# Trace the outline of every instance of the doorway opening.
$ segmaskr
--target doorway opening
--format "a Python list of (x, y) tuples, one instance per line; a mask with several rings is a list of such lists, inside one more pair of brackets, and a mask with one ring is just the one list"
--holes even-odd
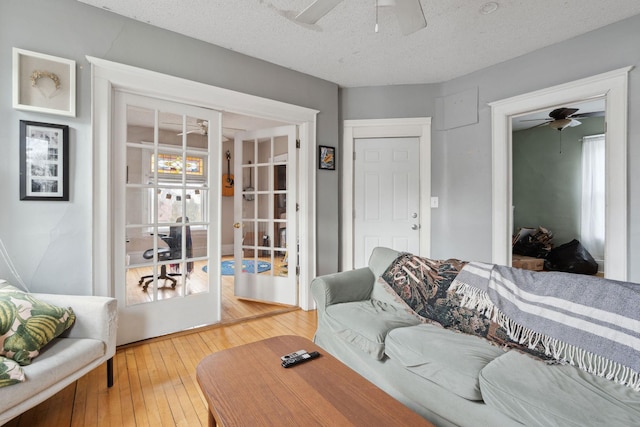
[(545, 89), (490, 103), (492, 114), (492, 226), (492, 262), (504, 265), (511, 265), (512, 259), (513, 203), (512, 170), (512, 117), (535, 111), (541, 111), (549, 107), (589, 100), (604, 98), (606, 105), (605, 121), (606, 125), (606, 171), (606, 196), (607, 200), (605, 224), (605, 277), (617, 280), (626, 280), (628, 272), (627, 238), (627, 117), (628, 73), (632, 67), (627, 67), (617, 70)]
[[(114, 213), (119, 210), (114, 195), (118, 186), (117, 179), (124, 180), (123, 165), (114, 161), (114, 147), (127, 139), (115, 137), (113, 110), (115, 93), (120, 92), (133, 93), (186, 106), (194, 106), (215, 113), (208, 121), (210, 139), (215, 138), (215, 149), (208, 154), (211, 174), (208, 189), (217, 195), (221, 193), (221, 176), (223, 172), (222, 127), (221, 111), (298, 126), (300, 145), (298, 152), (301, 168), (305, 173), (297, 176), (301, 196), (299, 206), (299, 283), (309, 283), (316, 273), (315, 257), (316, 215), (315, 205), (316, 119), (318, 111), (187, 80), (101, 59), (87, 56), (88, 61), (92, 64), (93, 161), (93, 211), (92, 262), (94, 295), (115, 296), (117, 284), (121, 279), (125, 262), (122, 247), (125, 239), (120, 237), (123, 228), (114, 222)], [(217, 220), (211, 221), (209, 245), (211, 249), (207, 255), (210, 279), (215, 281), (208, 292), (218, 291), (220, 280), (219, 272), (222, 259), (220, 212), (220, 204), (210, 204), (209, 215)], [(307, 310), (313, 308), (313, 300), (307, 286), (299, 286), (298, 299), (300, 308)], [(173, 324), (162, 319), (150, 318), (140, 309), (131, 325)], [(217, 292), (213, 306), (199, 307), (198, 311), (220, 313), (221, 299)], [(200, 322), (181, 326), (167, 333), (208, 324)], [(196, 192), (188, 180), (181, 196), (185, 201), (187, 188)], [(183, 231), (192, 226), (183, 218), (179, 224)], [(143, 331), (148, 335), (136, 337), (136, 341), (157, 336)], [(171, 264), (171, 260), (157, 262), (154, 258), (156, 265)], [(159, 247), (154, 243), (153, 252), (155, 258)], [(189, 313), (185, 318), (195, 317), (188, 310), (179, 312)], [(183, 125), (182, 134), (192, 131)], [(192, 261), (187, 253), (185, 263)], [(162, 306), (165, 300), (158, 300)], [(149, 186), (145, 182), (141, 187)]]
[[(533, 269), (541, 270), (551, 250), (562, 245), (576, 246), (575, 239), (594, 258), (600, 273), (604, 272), (605, 215), (604, 207), (606, 202), (604, 132), (605, 101), (601, 98), (584, 102), (566, 104), (550, 107), (542, 111), (529, 113), (512, 118), (513, 208), (513, 235), (521, 237), (514, 244), (512, 265), (518, 267), (524, 263), (533, 264)], [(602, 143), (595, 146), (589, 139), (600, 134)], [(547, 262), (547, 268), (562, 268)]]

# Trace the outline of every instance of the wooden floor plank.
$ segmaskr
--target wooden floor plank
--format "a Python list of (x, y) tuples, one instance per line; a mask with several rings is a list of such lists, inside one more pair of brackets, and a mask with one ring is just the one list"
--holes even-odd
[(131, 388), (135, 426), (146, 426), (150, 425), (149, 418), (147, 414), (148, 407), (146, 406), (143, 391), (143, 385), (140, 379), (139, 372), (136, 360), (136, 349), (141, 350), (138, 348), (130, 348), (125, 350), (126, 356), (127, 378), (131, 387)]
[[(113, 387), (107, 391), (114, 406), (118, 406), (123, 421), (134, 420), (133, 402), (130, 384), (127, 380), (126, 356), (124, 351), (117, 352), (114, 358), (114, 379), (115, 383)], [(111, 426), (117, 427), (118, 419), (111, 419)]]
[[(152, 426), (167, 426), (172, 417), (171, 411), (169, 405), (173, 402), (167, 398), (160, 375), (162, 374), (155, 365), (154, 351), (158, 344), (156, 341), (147, 346), (141, 346), (139, 349), (144, 362), (141, 371), (141, 381), (143, 385), (143, 393), (145, 396), (145, 402), (150, 420)], [(154, 414), (149, 413), (149, 406)]]
[[(170, 401), (173, 400), (173, 404), (171, 405), (174, 423), (178, 426), (195, 426), (200, 424), (187, 392), (182, 374), (189, 369), (188, 365), (176, 350), (174, 340), (165, 340), (158, 343), (158, 348), (160, 351), (160, 359), (156, 362), (162, 362), (164, 371), (166, 371), (167, 379), (164, 386), (167, 397)], [(192, 380), (188, 377), (188, 381)]]

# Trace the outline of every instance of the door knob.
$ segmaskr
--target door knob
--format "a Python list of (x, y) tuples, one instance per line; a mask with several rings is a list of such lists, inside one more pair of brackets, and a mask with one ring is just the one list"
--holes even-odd
[(233, 227), (239, 229), (241, 226), (241, 224), (237, 222), (235, 223), (234, 223)]
[(418, 230), (420, 227), (420, 225), (418, 224), (413, 224), (411, 227), (412, 230)]

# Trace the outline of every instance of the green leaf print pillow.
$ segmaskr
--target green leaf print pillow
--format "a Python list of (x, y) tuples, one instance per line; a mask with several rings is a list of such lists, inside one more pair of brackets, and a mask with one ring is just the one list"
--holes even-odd
[(10, 359), (0, 356), (0, 388), (11, 385), (21, 382), (25, 381), (25, 377), (24, 372), (18, 363)]
[(11, 285), (0, 288), (0, 355), (12, 359), (22, 365), (28, 365), (39, 353), (40, 349), (71, 326), (75, 320), (75, 315), (71, 308), (62, 308), (39, 300)]

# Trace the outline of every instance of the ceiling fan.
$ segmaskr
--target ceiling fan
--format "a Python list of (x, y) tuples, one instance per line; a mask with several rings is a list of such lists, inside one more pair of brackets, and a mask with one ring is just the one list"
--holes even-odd
[(581, 118), (594, 117), (603, 117), (606, 112), (602, 111), (591, 112), (576, 114), (579, 110), (578, 108), (570, 108), (562, 107), (553, 110), (549, 114), (550, 118), (540, 119), (522, 120), (525, 121), (535, 121), (544, 120), (544, 122), (532, 127), (533, 128), (547, 125), (552, 128), (561, 131), (568, 127), (574, 127), (579, 125), (582, 123), (577, 119)]
[[(377, 7), (388, 6), (393, 6), (402, 32), (406, 36), (428, 26), (419, 0), (376, 0), (376, 21), (377, 19)], [(295, 20), (302, 23), (310, 24), (314, 24), (333, 9), (337, 5), (343, 0), (316, 0), (296, 16)], [(377, 30), (377, 21), (376, 23), (376, 32)]]
[[(209, 124), (207, 120), (199, 120), (201, 119), (197, 120), (195, 124), (191, 124), (187, 123), (187, 127), (196, 127), (196, 129), (190, 130), (186, 132), (186, 134), (196, 133), (200, 133), (202, 135), (206, 136), (208, 133), (208, 126)], [(184, 133), (182, 132), (181, 132), (176, 135), (182, 136)]]
[[(208, 136), (208, 130), (209, 122), (206, 120), (199, 119), (194, 123), (186, 123), (187, 128), (195, 128), (186, 132), (186, 134), (198, 133), (204, 136)], [(227, 127), (222, 127), (222, 141), (227, 142), (233, 140), (235, 131), (244, 131), (244, 129)], [(162, 122), (165, 124), (180, 126), (182, 126), (182, 123), (174, 122)], [(180, 132), (175, 135), (181, 136), (185, 134), (184, 132)]]

